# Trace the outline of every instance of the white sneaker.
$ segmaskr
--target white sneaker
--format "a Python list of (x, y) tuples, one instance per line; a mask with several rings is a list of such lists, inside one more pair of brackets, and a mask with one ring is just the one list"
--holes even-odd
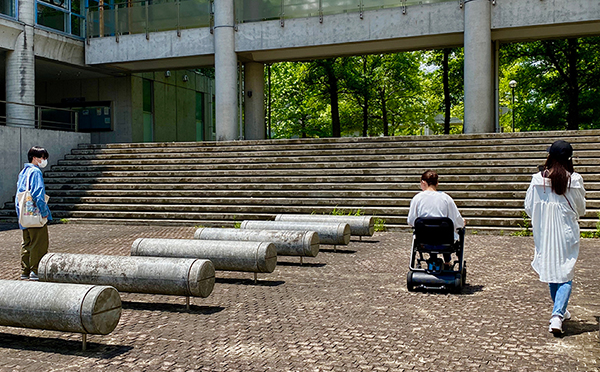
[[(562, 320), (564, 321), (562, 322), (569, 320), (571, 320), (571, 313), (567, 310), (566, 310)], [(549, 322), (550, 324), (552, 320), (549, 320)]]
[(562, 328), (562, 320), (559, 316), (555, 315), (557, 316), (553, 316), (550, 320), (549, 332), (553, 333), (555, 335), (560, 335), (563, 333)]

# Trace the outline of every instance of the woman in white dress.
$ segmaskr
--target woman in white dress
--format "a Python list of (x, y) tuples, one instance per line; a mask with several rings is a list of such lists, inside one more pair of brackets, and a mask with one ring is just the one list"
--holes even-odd
[(574, 171), (572, 162), (573, 148), (568, 142), (560, 140), (553, 143), (548, 149), (548, 156), (544, 168), (541, 172), (534, 174), (526, 195), (525, 204), (525, 211), (531, 217), (535, 248), (535, 253), (532, 265), (533, 269), (539, 274), (539, 280), (549, 284), (550, 294), (554, 304), (550, 322), (549, 331), (556, 335), (562, 333), (562, 322), (571, 318), (567, 308), (571, 292), (574, 268), (579, 252), (579, 240), (580, 234), (578, 222), (579, 217), (586, 213), (585, 191), (582, 177)]

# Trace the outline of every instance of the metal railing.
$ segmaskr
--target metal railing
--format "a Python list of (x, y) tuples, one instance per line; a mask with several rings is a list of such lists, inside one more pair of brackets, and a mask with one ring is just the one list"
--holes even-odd
[(34, 105), (0, 100), (0, 125), (7, 125), (23, 127), (30, 127), (40, 129), (47, 129), (78, 132), (78, 112), (70, 109), (38, 105)]
[(132, 1), (116, 4), (109, 4), (88, 8), (87, 15), (87, 33), (88, 37), (116, 36), (117, 40), (120, 35), (145, 33), (147, 37), (150, 32), (174, 30), (180, 31), (184, 29), (208, 27), (210, 23), (211, 5), (210, 0), (143, 0), (141, 1)]
[(455, 2), (458, 0), (235, 0), (236, 22), (241, 23), (267, 20), (280, 19), (283, 27), (285, 19), (301, 18), (308, 17), (319, 17), (321, 22), (323, 22), (323, 15), (329, 15), (347, 13), (356, 13), (362, 18), (364, 11), (388, 8), (402, 8), (405, 13), (407, 7), (415, 5), (449, 2)]
[[(120, 35), (145, 33), (148, 39), (150, 32), (177, 30), (179, 36), (182, 29), (206, 27), (212, 27), (211, 0), (143, 0), (141, 1), (132, 1), (116, 4), (107, 4), (89, 8), (87, 12), (87, 32), (88, 38), (108, 36), (115, 36), (118, 43)], [(319, 17), (322, 23), (324, 15), (329, 15), (347, 13), (357, 13), (362, 17), (364, 10), (371, 10), (389, 8), (402, 8), (405, 13), (407, 7), (415, 5), (449, 2), (457, 2), (457, 0), (235, 0), (235, 17), (236, 23), (241, 23), (279, 19), (284, 26), (284, 19), (311, 17)], [(459, 5), (463, 0), (458, 0)]]

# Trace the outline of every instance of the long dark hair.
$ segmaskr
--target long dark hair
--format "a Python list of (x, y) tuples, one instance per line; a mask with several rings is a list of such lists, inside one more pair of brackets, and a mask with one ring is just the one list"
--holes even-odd
[(564, 159), (566, 158), (559, 158), (549, 154), (544, 166), (545, 170), (542, 174), (545, 177), (551, 180), (552, 191), (559, 195), (564, 195), (569, 187), (571, 174), (574, 172), (572, 158)]

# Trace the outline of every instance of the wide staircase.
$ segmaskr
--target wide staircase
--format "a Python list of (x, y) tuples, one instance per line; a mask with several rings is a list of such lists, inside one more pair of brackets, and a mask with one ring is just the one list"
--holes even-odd
[[(440, 175), (440, 189), (453, 197), (472, 232), (512, 232), (524, 229), (523, 202), (531, 176), (545, 160), (547, 146), (557, 139), (567, 139), (575, 148), (574, 163), (577, 171), (583, 175), (587, 192), (587, 212), (581, 221), (582, 230), (595, 231), (600, 207), (600, 130), (588, 131), (510, 133), (477, 135), (282, 140), (215, 142), (81, 145), (44, 175), (54, 218), (76, 223), (125, 223), (166, 225), (229, 226), (246, 219), (271, 219), (278, 213), (328, 214), (333, 211), (377, 216), (383, 220), (387, 229), (407, 228), (406, 219), (411, 198), (419, 191), (420, 174), (427, 169), (436, 169)], [(0, 218), (15, 218), (14, 203), (6, 203)]]

